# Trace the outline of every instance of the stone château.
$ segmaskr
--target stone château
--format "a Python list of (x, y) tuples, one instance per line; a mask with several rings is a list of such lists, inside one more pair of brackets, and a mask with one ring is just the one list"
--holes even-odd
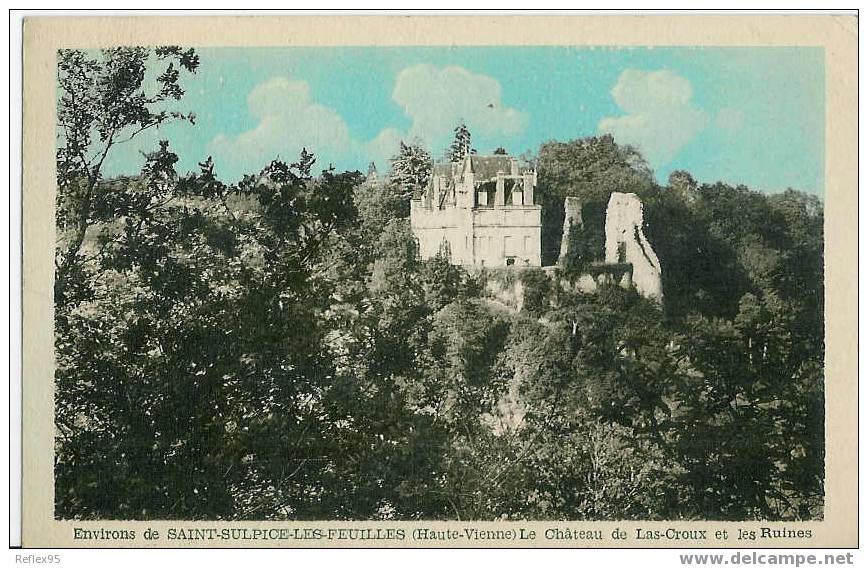
[(529, 169), (521, 170), (516, 159), (507, 155), (480, 156), (468, 155), (460, 162), (434, 164), (427, 186), (418, 199), (411, 200), (410, 220), (413, 233), (417, 240), (419, 256), (423, 259), (431, 258), (447, 246), (453, 263), (470, 267), (541, 266), (540, 238), (541, 234), (541, 206), (534, 203), (534, 192), (537, 182), (536, 171)]

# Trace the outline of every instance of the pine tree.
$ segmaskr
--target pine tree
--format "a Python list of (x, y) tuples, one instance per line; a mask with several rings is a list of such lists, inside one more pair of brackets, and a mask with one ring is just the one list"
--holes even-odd
[(451, 162), (460, 162), (468, 155), (476, 154), (476, 150), (472, 148), (471, 138), (471, 134), (463, 120), (454, 130), (454, 137), (453, 141), (447, 150), (446, 155), (447, 160)]

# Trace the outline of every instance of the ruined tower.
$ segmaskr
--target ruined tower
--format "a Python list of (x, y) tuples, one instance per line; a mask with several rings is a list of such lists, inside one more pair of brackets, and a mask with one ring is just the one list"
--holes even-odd
[(661, 303), (663, 298), (661, 271), (659, 259), (645, 236), (643, 229), (644, 217), (643, 204), (635, 193), (611, 193), (607, 208), (605, 227), (605, 263), (612, 265), (628, 264), (632, 266), (631, 277), (633, 285), (640, 294)]
[(564, 219), (558, 263), (563, 264), (568, 253), (571, 233), (574, 228), (581, 228), (583, 224), (581, 200), (577, 197), (566, 197), (564, 201)]

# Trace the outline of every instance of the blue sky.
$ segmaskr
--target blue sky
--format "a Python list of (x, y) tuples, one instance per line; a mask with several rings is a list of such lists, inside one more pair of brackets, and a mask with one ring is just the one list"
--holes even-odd
[(496, 47), (334, 47), (326, 48), (201, 48), (199, 73), (186, 79), (187, 95), (177, 107), (198, 114), (196, 125), (174, 124), (121, 148), (108, 165), (107, 173), (136, 173), (142, 162), (140, 150), (153, 146), (157, 138), (168, 138), (181, 159), (180, 170), (195, 169), (197, 162), (212, 154), (220, 177), (232, 182), (245, 173), (258, 171), (276, 156), (292, 161), (303, 145), (317, 155), (319, 165), (364, 171), (372, 160), (384, 171), (400, 140), (419, 140), (437, 157), (442, 156), (457, 120), (467, 121), (476, 148), (484, 154), (501, 145), (514, 154), (537, 150), (541, 142), (612, 133), (617, 142), (633, 144), (646, 156), (661, 183), (673, 169), (687, 169), (701, 182), (741, 183), (770, 193), (790, 187), (818, 195), (823, 195), (824, 159), (824, 54), (821, 48), (726, 48)]

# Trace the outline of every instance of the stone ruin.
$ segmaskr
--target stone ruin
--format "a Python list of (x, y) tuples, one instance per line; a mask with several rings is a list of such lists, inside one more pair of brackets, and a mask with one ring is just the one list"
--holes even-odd
[[(624, 287), (635, 287), (638, 292), (645, 297), (661, 303), (663, 299), (661, 266), (659, 260), (643, 231), (644, 217), (644, 209), (641, 201), (635, 193), (613, 192), (610, 197), (606, 210), (604, 262), (593, 264), (589, 269), (589, 274), (582, 275), (577, 283), (579, 288), (588, 292), (595, 290), (599, 284), (607, 281), (616, 283)], [(583, 226), (581, 201), (575, 197), (567, 197), (564, 202), (565, 214), (559, 259), (558, 264), (563, 265), (568, 250), (570, 233), (573, 228)]]
[(661, 265), (657, 256), (643, 232), (644, 214), (643, 204), (635, 193), (625, 193), (613, 192), (608, 202), (605, 226), (605, 263), (611, 265), (628, 264), (632, 266), (631, 275), (632, 284), (640, 294), (650, 299), (661, 302), (663, 298)]
[(579, 227), (583, 226), (581, 202), (578, 197), (566, 197), (564, 204), (565, 212), (559, 258), (559, 264), (563, 264), (567, 254), (569, 246), (569, 238), (573, 226)]

